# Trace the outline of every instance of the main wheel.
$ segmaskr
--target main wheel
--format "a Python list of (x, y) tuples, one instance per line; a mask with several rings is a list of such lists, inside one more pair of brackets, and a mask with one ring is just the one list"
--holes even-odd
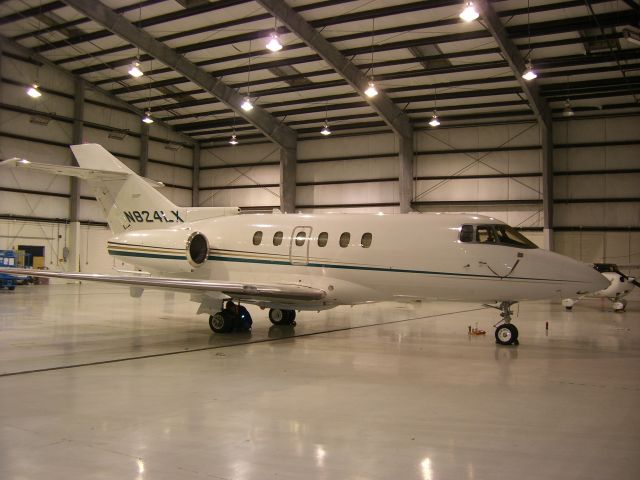
[(8, 290), (12, 291), (15, 290), (16, 287), (12, 285), (13, 286), (9, 286), (8, 289)]
[(216, 333), (227, 333), (231, 332), (234, 328), (236, 323), (236, 316), (231, 312), (227, 310), (224, 310), (209, 317), (209, 324), (212, 331)]
[(238, 309), (237, 326), (239, 330), (247, 331), (251, 329), (253, 321), (251, 316), (247, 309), (243, 306), (239, 306)]
[(518, 337), (518, 329), (512, 324), (502, 324), (496, 328), (495, 333), (496, 343), (503, 345), (509, 345), (513, 344), (517, 341)]
[(269, 318), (273, 325), (295, 325), (295, 320), (296, 314), (295, 310), (270, 309), (269, 314)]

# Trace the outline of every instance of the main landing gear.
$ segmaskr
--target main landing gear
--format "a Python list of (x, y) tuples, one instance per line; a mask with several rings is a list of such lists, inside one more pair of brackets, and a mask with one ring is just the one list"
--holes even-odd
[(518, 330), (515, 325), (511, 324), (511, 318), (513, 311), (509, 308), (516, 302), (502, 301), (499, 306), (485, 305), (497, 309), (501, 311), (500, 315), (502, 318), (500, 322), (494, 326), (496, 327), (495, 333), (496, 343), (503, 345), (518, 345)]
[(296, 310), (291, 310), (275, 309), (271, 308), (269, 312), (269, 319), (273, 325), (288, 325), (295, 326), (296, 324), (295, 320), (296, 316)]
[(251, 330), (252, 324), (252, 320), (251, 316), (246, 308), (229, 300), (221, 311), (209, 317), (209, 325), (212, 331), (216, 333), (228, 333), (234, 331), (242, 332)]

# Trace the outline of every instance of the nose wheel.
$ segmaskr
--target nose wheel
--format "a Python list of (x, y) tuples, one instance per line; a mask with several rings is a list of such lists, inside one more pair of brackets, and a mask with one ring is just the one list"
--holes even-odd
[(515, 325), (510, 324), (502, 324), (497, 327), (495, 331), (495, 336), (497, 344), (505, 345), (509, 345), (516, 344), (518, 340), (518, 330)]
[(511, 316), (514, 314), (510, 307), (518, 302), (502, 301), (499, 306), (485, 305), (486, 306), (500, 310), (501, 321), (496, 326), (495, 335), (496, 343), (502, 345), (518, 345), (518, 330), (516, 326), (511, 323)]

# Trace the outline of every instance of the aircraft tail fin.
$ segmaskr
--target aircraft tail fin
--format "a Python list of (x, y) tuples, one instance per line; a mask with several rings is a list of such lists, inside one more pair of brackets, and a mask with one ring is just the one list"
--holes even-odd
[(136, 230), (160, 228), (183, 222), (184, 210), (178, 207), (157, 191), (158, 184), (139, 176), (120, 161), (99, 144), (84, 144), (80, 145), (72, 145), (71, 149), (80, 167), (32, 163), (27, 160), (15, 158), (1, 162), (0, 165), (18, 168), (23, 168), (55, 174), (79, 177), (87, 181), (95, 191), (97, 199), (104, 212), (111, 230), (116, 234), (126, 230)]

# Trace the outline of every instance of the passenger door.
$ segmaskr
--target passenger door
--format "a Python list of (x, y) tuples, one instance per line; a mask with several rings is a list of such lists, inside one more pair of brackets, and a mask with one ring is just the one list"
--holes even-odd
[(290, 249), (290, 263), (293, 265), (307, 265), (309, 260), (309, 248), (312, 228), (308, 226), (299, 226), (294, 228), (291, 236)]

